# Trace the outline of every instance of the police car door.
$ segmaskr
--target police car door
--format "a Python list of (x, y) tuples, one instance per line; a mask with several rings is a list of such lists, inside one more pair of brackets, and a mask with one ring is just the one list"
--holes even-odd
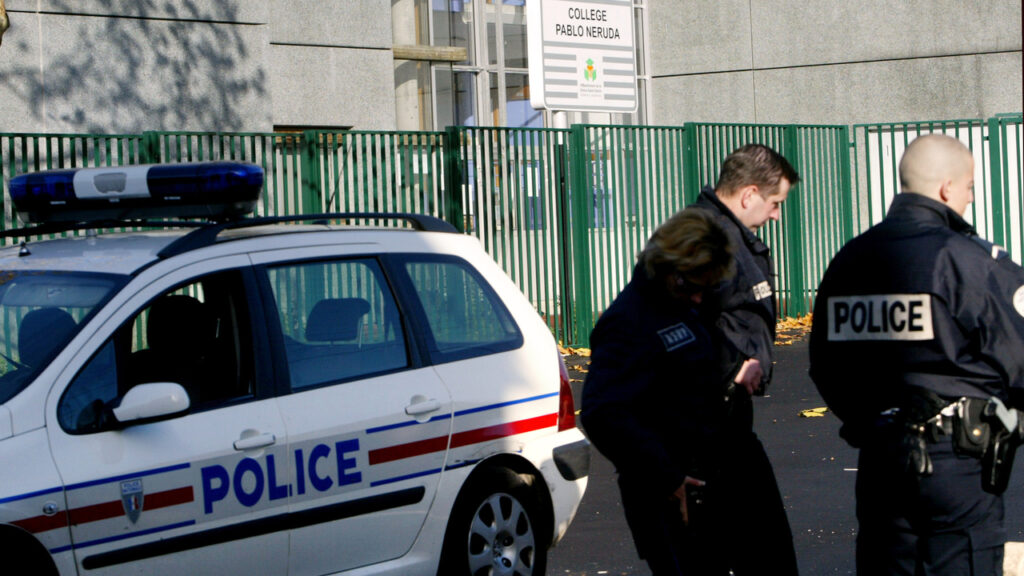
[[(200, 266), (202, 270), (235, 269), (200, 276), (179, 271), (160, 278), (146, 271), (127, 288), (147, 286), (122, 304), (115, 300), (107, 308), (121, 306), (101, 326), (69, 366), (67, 390), (51, 399), (49, 428), (53, 454), (65, 486), (75, 558), (80, 574), (283, 574), (287, 570), (287, 534), (276, 520), (287, 514), (289, 465), (283, 422), (275, 401), (264, 388), (265, 378), (257, 362), (261, 352), (253, 344), (266, 340), (253, 325), (245, 290), (253, 275), (247, 258), (226, 258)], [(190, 408), (176, 415), (173, 403), (183, 389), (189, 396)], [(162, 417), (145, 419), (146, 403), (165, 407)], [(120, 423), (129, 416), (122, 410), (137, 405), (144, 418)]]
[[(279, 398), (289, 435), (289, 451), (293, 466), (293, 529), (290, 540), (291, 575), (303, 576), (338, 571), (398, 558), (410, 549), (429, 511), (443, 469), (450, 429), (450, 399), (445, 388), (430, 368), (418, 368), (399, 306), (379, 260), (373, 256), (267, 265), (265, 289), (280, 319), (278, 341), (290, 393)], [(284, 256), (260, 254), (258, 259), (279, 259)], [(301, 252), (288, 253), (293, 259)]]

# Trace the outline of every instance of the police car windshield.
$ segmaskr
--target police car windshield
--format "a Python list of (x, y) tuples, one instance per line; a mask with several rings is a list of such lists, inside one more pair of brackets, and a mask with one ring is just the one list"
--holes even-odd
[(126, 277), (106, 274), (30, 271), (0, 271), (0, 404), (4, 403), (24, 389), (34, 378), (63, 348), (78, 331), (83, 322), (126, 281)]

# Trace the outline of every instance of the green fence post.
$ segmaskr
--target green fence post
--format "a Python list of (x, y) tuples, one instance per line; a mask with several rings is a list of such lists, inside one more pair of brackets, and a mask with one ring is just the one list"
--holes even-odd
[(555, 223), (556, 227), (555, 241), (558, 254), (556, 261), (560, 263), (558, 271), (559, 290), (557, 295), (558, 307), (558, 323), (566, 345), (576, 344), (575, 304), (572, 290), (573, 284), (572, 227), (570, 201), (570, 158), (567, 151), (569, 134), (560, 130), (556, 135), (557, 143), (554, 148), (554, 164), (557, 200), (555, 205), (556, 215)]
[(841, 190), (840, 201), (842, 215), (840, 235), (843, 244), (852, 239), (855, 233), (854, 210), (860, 210), (860, 201), (854, 202), (853, 196), (855, 188), (853, 182), (853, 173), (852, 166), (855, 165), (855, 160), (851, 158), (851, 153), (856, 154), (856, 142), (851, 137), (851, 129), (847, 126), (840, 126), (838, 140), (838, 155), (836, 159), (839, 170)]
[(299, 214), (322, 212), (323, 208), (322, 200), (323, 196), (321, 167), (319, 151), (320, 145), (320, 132), (313, 130), (303, 131), (301, 139), (302, 149), (301, 155), (300, 198)]
[[(803, 266), (806, 258), (802, 230), (803, 203), (799, 189), (794, 189), (784, 204), (786, 248), (785, 258), (786, 276), (789, 294), (786, 306), (780, 306), (780, 312), (785, 309), (786, 315), (797, 316), (808, 313), (807, 301), (809, 297)], [(782, 153), (792, 166), (802, 168), (803, 158), (800, 131), (797, 126), (784, 126), (783, 131)]]
[(464, 152), (467, 148), (462, 144), (463, 132), (456, 126), (447, 126), (442, 137), (442, 146), (445, 178), (442, 199), (442, 217), (451, 224), (461, 233), (465, 233), (465, 224), (463, 214), (463, 168), (465, 164)]
[(572, 294), (575, 312), (573, 341), (578, 345), (589, 346), (589, 335), (594, 323), (593, 301), (591, 291), (592, 281), (591, 274), (589, 242), (592, 215), (591, 202), (592, 192), (589, 187), (589, 164), (587, 156), (586, 134), (583, 125), (572, 125), (570, 132), (570, 191), (572, 254), (571, 266), (574, 280)]
[(698, 156), (698, 129), (696, 123), (690, 122), (684, 124), (684, 140), (685, 144), (683, 164), (684, 197), (686, 206), (696, 201), (699, 196), (701, 187), (700, 176), (700, 170)]
[(163, 160), (161, 156), (160, 141), (160, 133), (155, 131), (144, 131), (141, 136), (141, 141), (138, 160), (140, 164), (152, 164), (161, 163)]
[(1001, 138), (1001, 124), (999, 118), (988, 118), (988, 125), (990, 184), (990, 198), (992, 210), (993, 236), (990, 241), (1001, 246), (1006, 246), (1005, 204), (1006, 199), (1003, 194), (1002, 185), (1003, 181), (1002, 166), (1003, 156)]

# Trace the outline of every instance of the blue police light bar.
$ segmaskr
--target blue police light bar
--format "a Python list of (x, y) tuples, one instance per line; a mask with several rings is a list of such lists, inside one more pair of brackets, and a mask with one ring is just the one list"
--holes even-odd
[(194, 163), (50, 170), (17, 176), (10, 180), (10, 194), (16, 210), (26, 223), (121, 221), (162, 218), (202, 218), (222, 220), (240, 217), (255, 211), (265, 178), (262, 168), (253, 164), (234, 162), (202, 162)]

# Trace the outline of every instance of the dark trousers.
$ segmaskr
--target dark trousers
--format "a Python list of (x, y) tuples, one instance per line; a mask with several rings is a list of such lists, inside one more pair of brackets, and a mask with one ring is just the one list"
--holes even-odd
[(708, 498), (722, 499), (723, 521), (734, 546), (729, 561), (735, 576), (770, 574), (774, 576), (794, 576), (799, 573), (791, 530), (772, 466), (760, 441), (752, 432), (735, 439), (722, 463), (721, 496), (709, 487)]
[(1002, 497), (984, 492), (981, 487), (981, 465), (979, 459), (954, 455), (949, 439), (927, 446), (933, 465), (933, 474), (919, 478), (904, 471), (905, 459), (896, 441), (873, 442), (861, 448), (856, 489), (859, 529), (857, 541), (857, 573), (861, 576), (1002, 576), (1003, 546), (1006, 539), (1003, 522), (1004, 506)]
[(619, 476), (625, 514), (640, 556), (646, 560), (655, 576), (715, 576), (722, 575), (749, 576), (768, 574), (775, 576), (795, 576), (798, 572), (791, 531), (772, 468), (762, 445), (754, 434), (750, 433), (732, 440), (720, 472), (707, 479), (703, 509), (689, 510), (690, 526), (683, 526), (678, 503), (664, 495), (656, 499), (641, 485), (634, 486)]
[(728, 560), (731, 543), (716, 515), (708, 510), (690, 510), (690, 525), (683, 524), (678, 502), (663, 494), (661, 498), (654, 497), (650, 490), (637, 486), (631, 486), (620, 477), (620, 487), (625, 515), (633, 536), (639, 556), (647, 562), (654, 576), (727, 576), (729, 572)]

